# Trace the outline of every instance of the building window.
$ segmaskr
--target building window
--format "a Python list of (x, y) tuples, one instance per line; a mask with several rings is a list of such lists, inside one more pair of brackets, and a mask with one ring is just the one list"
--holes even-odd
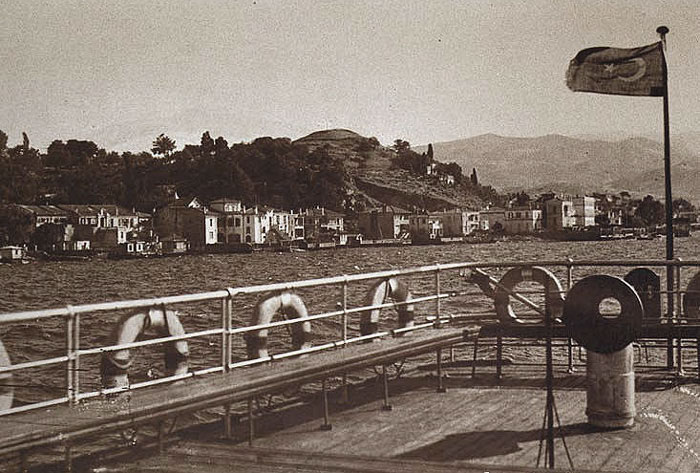
[(241, 225), (241, 219), (239, 218), (235, 218), (235, 225), (236, 227), (240, 227)]
[(250, 224), (250, 217), (248, 216), (246, 216), (246, 224)]

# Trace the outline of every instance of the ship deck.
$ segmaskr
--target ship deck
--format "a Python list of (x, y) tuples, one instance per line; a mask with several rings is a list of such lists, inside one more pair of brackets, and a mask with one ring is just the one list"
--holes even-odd
[[(433, 365), (425, 365), (389, 383), (391, 410), (385, 410), (381, 378), (371, 379), (351, 388), (346, 400), (339, 389), (330, 394), (330, 417), (332, 430), (322, 430), (323, 412), (320, 393), (310, 397), (304, 403), (262, 414), (256, 419), (254, 445), (248, 445), (248, 420), (241, 415), (230, 440), (223, 438), (221, 422), (183, 432), (161, 455), (132, 456), (110, 464), (99, 471), (119, 473), (154, 472), (293, 471), (301, 472), (362, 471), (446, 472), (451, 471), (535, 471), (540, 448), (546, 392), (544, 366), (505, 364), (502, 378), (495, 377), (495, 368), (487, 361), (473, 377), (468, 348), (455, 361), (446, 365), (446, 392), (437, 392)], [(700, 470), (700, 422), (697, 415), (700, 395), (695, 373), (682, 378), (664, 369), (638, 369), (636, 375), (636, 415), (634, 428), (620, 430), (598, 430), (587, 425), (585, 416), (586, 396), (584, 368), (569, 374), (564, 365), (555, 370), (555, 399), (561, 425), (555, 440), (555, 458), (557, 470), (570, 471), (562, 433), (575, 471), (689, 472)]]

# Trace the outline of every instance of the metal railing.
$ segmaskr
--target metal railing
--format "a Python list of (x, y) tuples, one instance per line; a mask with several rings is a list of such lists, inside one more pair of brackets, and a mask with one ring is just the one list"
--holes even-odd
[[(64, 318), (65, 355), (0, 367), (0, 377), (22, 370), (65, 364), (65, 395), (50, 399), (0, 410), (0, 416), (61, 404), (75, 405), (83, 400), (214, 373), (227, 372), (231, 370), (329, 349), (336, 349), (355, 343), (421, 329), (438, 328), (444, 323), (456, 320), (478, 321), (484, 318), (495, 319), (493, 312), (468, 312), (464, 314), (443, 314), (443, 300), (456, 297), (486, 297), (473, 286), (466, 290), (445, 290), (446, 282), (460, 281), (460, 285), (465, 284), (464, 273), (469, 270), (500, 270), (536, 266), (556, 268), (566, 276), (564, 293), (571, 288), (575, 280), (575, 272), (585, 268), (596, 271), (604, 267), (628, 268), (641, 267), (672, 268), (674, 276), (673, 291), (660, 291), (672, 304), (666, 308), (666, 323), (682, 320), (683, 270), (700, 267), (700, 261), (631, 260), (613, 260), (603, 261), (566, 259), (557, 261), (494, 262), (469, 262), (440, 264), (404, 269), (323, 278), (291, 282), (228, 288), (216, 291), (165, 297), (78, 305), (59, 308), (0, 314), (0, 326), (15, 323), (35, 323), (51, 318)], [(120, 387), (83, 391), (80, 385), (81, 359), (86, 356), (211, 336), (220, 336), (220, 362), (182, 374), (147, 380)], [(81, 348), (81, 319), (117, 311), (154, 308), (208, 301), (221, 301), (220, 326), (181, 335), (161, 337), (122, 344)], [(238, 297), (322, 287), (339, 286), (342, 292), (336, 309), (311, 315), (307, 318), (296, 318), (255, 325), (233, 327), (234, 300)], [(304, 322), (334, 319), (340, 319), (340, 333), (337, 339), (306, 348), (272, 354), (261, 358), (233, 361), (233, 337), (265, 329), (285, 327)], [(433, 276), (429, 294), (413, 298), (409, 301), (385, 301), (379, 304), (348, 307), (348, 289), (349, 285), (409, 276)], [(425, 303), (434, 301), (433, 314), (427, 314), (412, 327), (381, 331), (368, 335), (350, 336), (349, 326), (352, 316), (369, 310)]]

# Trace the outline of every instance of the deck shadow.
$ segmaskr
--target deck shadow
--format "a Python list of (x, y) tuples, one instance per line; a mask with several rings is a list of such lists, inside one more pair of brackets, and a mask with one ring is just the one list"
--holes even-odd
[[(507, 455), (523, 450), (522, 443), (541, 440), (542, 432), (538, 429), (524, 431), (506, 430), (490, 430), (467, 432), (448, 435), (437, 442), (409, 451), (397, 456), (397, 458), (442, 462), (466, 461)], [(578, 423), (562, 426), (562, 430), (565, 437), (580, 435), (586, 435), (604, 431), (595, 428), (585, 423)], [(560, 441), (559, 430), (555, 429), (556, 441)]]

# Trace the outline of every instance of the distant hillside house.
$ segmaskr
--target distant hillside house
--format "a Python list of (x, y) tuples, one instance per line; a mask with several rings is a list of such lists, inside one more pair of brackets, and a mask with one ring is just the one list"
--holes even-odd
[(411, 212), (394, 206), (385, 205), (382, 207), (360, 212), (358, 216), (358, 228), (360, 233), (365, 237), (369, 239), (395, 239), (404, 236), (408, 237), (410, 232), (410, 218)]

